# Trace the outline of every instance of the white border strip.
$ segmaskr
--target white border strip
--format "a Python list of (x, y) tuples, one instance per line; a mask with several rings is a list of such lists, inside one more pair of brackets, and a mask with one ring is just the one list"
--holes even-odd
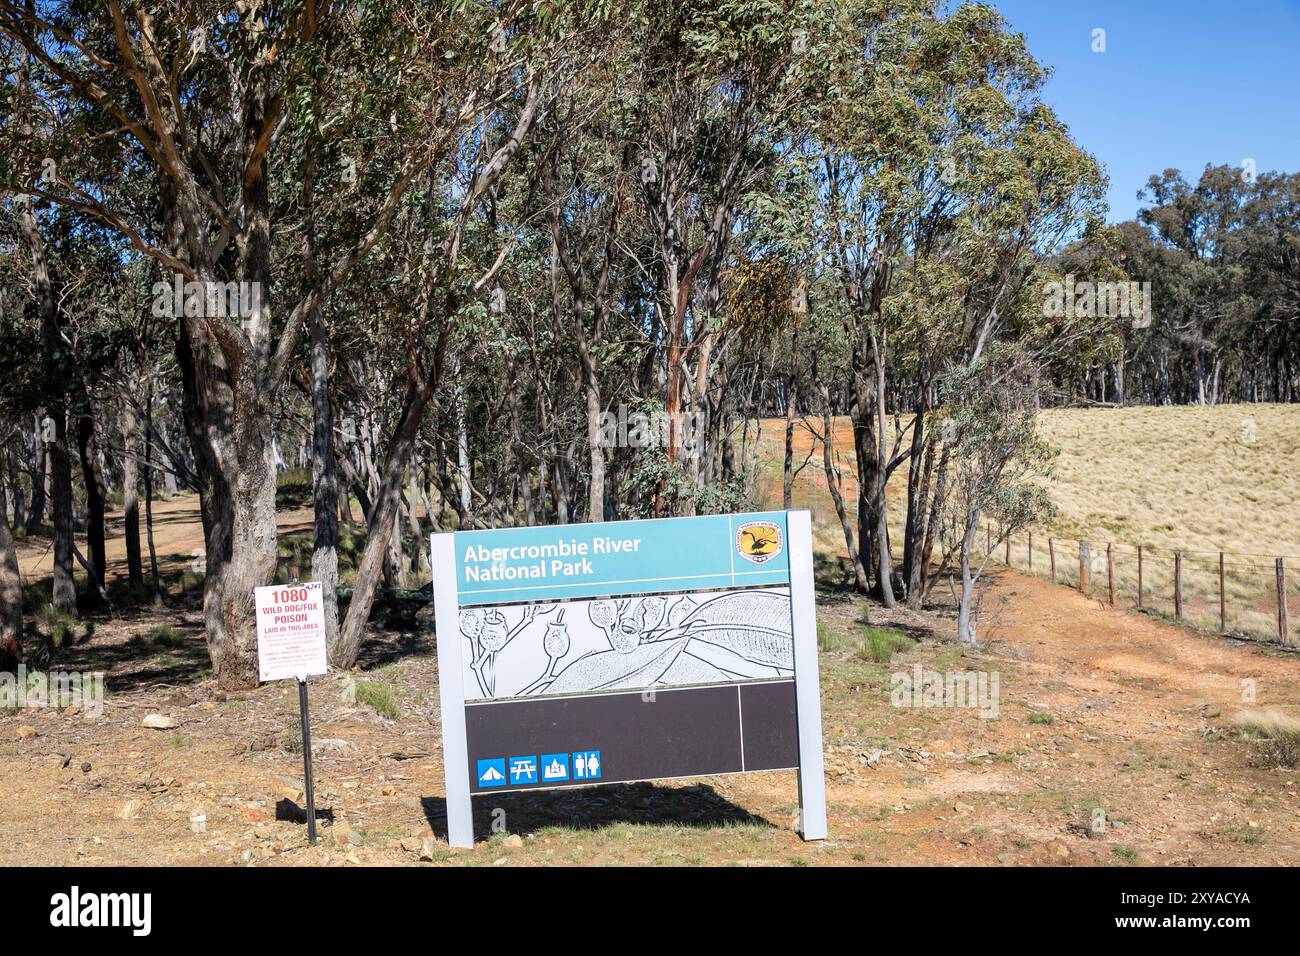
[(431, 563), (434, 593), (447, 823), (449, 845), (457, 847), (472, 848), (474, 844), (472, 806), (469, 779), (464, 695), (462, 681), (462, 663), (455, 567), (455, 549), (453, 532), (431, 535)]
[(805, 840), (821, 840), (827, 838), (824, 767), (819, 689), (819, 671), (815, 607), (811, 526), (810, 513), (806, 510), (786, 512), (786, 520), (790, 552), (790, 583), (793, 632), (799, 755), (800, 833)]

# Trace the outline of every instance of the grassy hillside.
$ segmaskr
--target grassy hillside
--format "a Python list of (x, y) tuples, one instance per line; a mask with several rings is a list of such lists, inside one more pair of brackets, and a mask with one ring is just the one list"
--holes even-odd
[[(1051, 409), (1041, 415), (1042, 434), (1059, 452), (1051, 482), (1051, 495), (1059, 514), (1034, 534), (1033, 571), (1049, 574), (1048, 536), (1054, 539), (1058, 581), (1074, 585), (1078, 578), (1078, 539), (1091, 543), (1091, 592), (1104, 596), (1107, 590), (1106, 546), (1112, 546), (1117, 601), (1137, 602), (1137, 545), (1143, 545), (1143, 606), (1173, 616), (1174, 551), (1183, 551), (1184, 620), (1210, 629), (1219, 628), (1218, 553), (1223, 550), (1228, 630), (1257, 638), (1276, 635), (1275, 556), (1286, 556), (1292, 638), (1300, 638), (1300, 405), (1226, 405), (1215, 407), (1145, 407), (1118, 409)], [(838, 545), (838, 531), (817, 455), (801, 476), (795, 503), (814, 509), (823, 543)], [(766, 420), (762, 432), (764, 472), (760, 495), (765, 504), (778, 505), (781, 499), (782, 421)], [(857, 489), (852, 479), (851, 432), (846, 418), (836, 422), (835, 442), (846, 476), (846, 499), (852, 503)], [(906, 474), (900, 469), (891, 485), (890, 512), (899, 526)], [(1024, 534), (1012, 542), (1011, 563), (1020, 569), (1029, 567), (1028, 538)], [(811, 447), (810, 434), (801, 430), (797, 445), (799, 462)]]
[(1051, 529), (1062, 536), (1200, 550), (1268, 554), (1300, 554), (1300, 405), (1229, 405), (1214, 407), (1161, 407), (1049, 410), (1041, 417), (1044, 436), (1060, 450), (1051, 494), (1060, 512)]

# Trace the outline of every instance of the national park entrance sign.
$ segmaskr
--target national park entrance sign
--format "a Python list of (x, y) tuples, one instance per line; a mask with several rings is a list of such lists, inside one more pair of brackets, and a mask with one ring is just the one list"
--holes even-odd
[(805, 839), (825, 839), (826, 827), (810, 521), (808, 511), (785, 511), (434, 534), (431, 543), (449, 837), (452, 846), (473, 846), (471, 795), (761, 770), (798, 769), (801, 808), (798, 828)]

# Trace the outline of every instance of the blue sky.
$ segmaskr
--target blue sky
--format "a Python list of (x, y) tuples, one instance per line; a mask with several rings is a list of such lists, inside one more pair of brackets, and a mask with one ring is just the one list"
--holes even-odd
[[(1238, 165), (1252, 157), (1258, 170), (1300, 171), (1300, 0), (1002, 0), (989, 0), (1025, 38), (1036, 59), (1054, 70), (1042, 96), (1070, 127), (1076, 141), (1103, 162), (1110, 176), (1110, 222), (1132, 218), (1141, 205), (1135, 195), (1151, 174), (1175, 166), (1194, 182), (1206, 163)], [(1106, 52), (1093, 53), (1093, 30), (1105, 29)]]

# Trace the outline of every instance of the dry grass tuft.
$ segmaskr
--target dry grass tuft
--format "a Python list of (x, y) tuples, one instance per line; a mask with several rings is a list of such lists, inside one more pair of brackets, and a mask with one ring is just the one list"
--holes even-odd
[(1275, 709), (1241, 710), (1234, 722), (1241, 738), (1253, 746), (1265, 765), (1293, 768), (1300, 765), (1300, 718), (1285, 713)]

